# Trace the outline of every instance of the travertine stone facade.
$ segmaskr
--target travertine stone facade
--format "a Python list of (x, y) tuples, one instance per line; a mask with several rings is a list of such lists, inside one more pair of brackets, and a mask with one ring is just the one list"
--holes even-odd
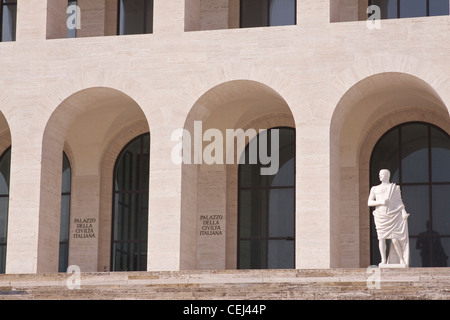
[[(425, 119), (450, 133), (450, 67), (448, 63), (450, 20), (449, 16), (383, 20), (381, 30), (367, 29), (362, 1), (326, 0), (297, 0), (297, 26), (239, 29), (239, 6), (236, 0), (155, 0), (153, 35), (113, 36), (117, 27), (117, 6), (113, 0), (79, 1), (81, 9), (81, 28), (76, 39), (65, 39), (65, 8), (59, 0), (18, 0), (17, 41), (0, 44), (0, 112), (0, 150), (12, 143), (7, 269), (7, 273), (40, 273), (57, 271), (62, 150), (69, 155), (73, 169), (71, 218), (96, 218), (96, 240), (71, 239), (69, 263), (80, 265), (82, 271), (109, 271), (110, 252), (112, 171), (118, 152), (133, 138), (146, 131), (151, 133), (149, 213), (148, 270), (213, 269), (236, 269), (236, 231), (237, 227), (236, 166), (177, 165), (171, 161), (173, 129), (185, 128), (192, 131), (193, 121), (203, 121), (203, 128), (265, 128), (282, 125), (296, 128), (296, 268), (366, 267), (369, 263), (368, 159), (375, 143), (389, 128), (406, 121)], [(199, 217), (204, 210), (213, 210), (224, 215), (225, 236), (212, 242), (198, 237)]]

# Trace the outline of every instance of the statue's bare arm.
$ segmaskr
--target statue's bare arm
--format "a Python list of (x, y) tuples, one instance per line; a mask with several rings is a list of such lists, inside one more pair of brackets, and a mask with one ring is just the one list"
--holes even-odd
[(387, 199), (381, 200), (377, 200), (375, 195), (374, 188), (376, 187), (372, 187), (370, 191), (368, 202), (368, 205), (369, 207), (386, 205)]

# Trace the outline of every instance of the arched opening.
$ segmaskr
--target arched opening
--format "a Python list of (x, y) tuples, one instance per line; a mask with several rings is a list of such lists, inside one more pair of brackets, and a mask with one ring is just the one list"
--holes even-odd
[(153, 23), (153, 0), (114, 0), (92, 1), (84, 1), (72, 0), (68, 1), (54, 0), (47, 0), (46, 25), (46, 38), (51, 39), (74, 38), (117, 35), (119, 34), (146, 33), (152, 30)]
[[(183, 150), (184, 160), (182, 164), (181, 221), (182, 269), (238, 269), (238, 199), (239, 161), (248, 143), (261, 132), (271, 128), (282, 127), (295, 128), (292, 114), (285, 100), (273, 89), (259, 82), (247, 80), (235, 80), (218, 85), (202, 95), (189, 112), (184, 127), (185, 135), (191, 137), (192, 148)], [(269, 161), (269, 168), (274, 163)]]
[(7, 266), (7, 251), (10, 233), (7, 232), (10, 224), (9, 213), (10, 200), (11, 166), (12, 147), (11, 144), (11, 134), (8, 122), (3, 114), (0, 112), (0, 274), (7, 272), (6, 270)]
[(111, 271), (143, 271), (147, 270), (147, 249), (148, 227), (148, 206), (149, 184), (150, 140), (150, 134), (146, 133), (132, 140), (121, 152), (116, 161), (114, 172), (113, 191), (112, 225), (111, 246)]
[(403, 0), (392, 1), (378, 0), (369, 0), (369, 6), (375, 5), (380, 8), (381, 19), (409, 18), (416, 17), (436, 16), (445, 15), (449, 15), (449, 1), (417, 0), (413, 1)]
[(8, 148), (0, 157), (0, 274), (5, 273), (6, 267), (6, 255), (7, 245), (8, 223), (9, 194), (10, 178), (11, 154), (11, 148)]
[(290, 26), (296, 24), (297, 17), (297, 0), (220, 0), (216, 1), (202, 0), (185, 0), (185, 31), (213, 30), (239, 28), (280, 26)]
[(332, 243), (336, 267), (366, 267), (370, 265), (370, 221), (369, 208), (367, 204), (370, 188), (370, 156), (376, 143), (386, 131), (402, 123), (414, 121), (425, 121), (439, 126), (447, 131), (447, 124), (449, 117), (448, 110), (438, 93), (429, 83), (413, 75), (399, 72), (386, 72), (372, 75), (359, 81), (343, 95), (334, 111), (331, 123), (330, 138), (330, 156), (332, 228)]
[[(289, 128), (272, 128), (254, 138), (246, 147), (239, 169), (238, 179), (239, 183), (238, 193), (238, 269), (284, 269), (295, 268), (295, 129)], [(253, 164), (251, 163), (252, 151), (251, 146), (254, 142), (258, 145), (252, 150), (257, 151), (267, 143), (267, 154), (278, 153), (279, 161), (279, 169), (275, 175), (261, 175), (261, 169), (266, 166), (260, 160)], [(276, 138), (279, 142), (274, 148), (271, 140)], [(261, 135), (268, 136), (262, 139)]]
[(277, 26), (292, 25), (296, 25), (296, 14), (297, 0), (240, 0), (240, 28), (254, 27)]
[(17, 17), (17, 0), (10, 0), (8, 1), (2, 0), (0, 6), (0, 42), (16, 41)]
[[(450, 191), (450, 137), (446, 132), (434, 125), (422, 122), (408, 122), (396, 126), (384, 134), (377, 143), (373, 150), (370, 162), (370, 182), (371, 186), (378, 184), (377, 177), (379, 170), (383, 168), (389, 169), (391, 173), (391, 180), (401, 187), (403, 201), (410, 216), (408, 222), (410, 245), (410, 267), (447, 267), (447, 260), (450, 253), (450, 203), (448, 195)], [(377, 264), (381, 261), (377, 243), (375, 227), (371, 214), (371, 264)]]
[(68, 267), (69, 255), (69, 244), (70, 222), (70, 213), (71, 191), (71, 168), (70, 161), (66, 153), (63, 151), (62, 172), (61, 202), (60, 232), (59, 253), (59, 259), (58, 272), (66, 272)]
[(118, 28), (117, 33), (118, 35), (139, 34), (145, 34), (153, 32), (153, 11), (154, 7), (153, 0), (131, 0), (118, 0)]
[[(76, 92), (66, 99), (55, 109), (48, 122), (44, 133), (42, 159), (42, 185), (47, 186), (41, 190), (40, 215), (40, 237), (45, 238), (44, 244), (40, 249), (40, 270), (51, 271), (58, 270), (58, 257), (63, 247), (68, 247), (68, 265), (78, 265), (83, 272), (106, 271), (110, 269), (110, 264), (112, 185), (115, 158), (123, 146), (123, 138), (134, 133), (135, 127), (144, 132), (149, 132), (148, 124), (141, 108), (131, 97), (118, 90), (104, 87), (93, 87)], [(69, 197), (65, 185), (64, 176), (67, 172), (65, 166), (62, 176), (63, 150), (70, 150), (70, 212), (70, 216), (58, 214), (67, 208), (66, 203)], [(62, 223), (67, 226), (65, 219), (70, 217), (69, 230), (62, 228)], [(103, 161), (108, 150), (114, 150), (106, 157), (113, 160)], [(65, 239), (60, 243), (62, 235)], [(109, 178), (103, 179), (103, 175)]]

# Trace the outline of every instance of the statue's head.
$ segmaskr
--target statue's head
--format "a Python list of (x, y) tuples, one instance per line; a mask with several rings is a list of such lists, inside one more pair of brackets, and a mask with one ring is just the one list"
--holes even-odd
[(382, 169), (381, 171), (380, 169), (379, 177), (381, 182), (389, 182), (390, 178), (390, 171), (387, 169)]

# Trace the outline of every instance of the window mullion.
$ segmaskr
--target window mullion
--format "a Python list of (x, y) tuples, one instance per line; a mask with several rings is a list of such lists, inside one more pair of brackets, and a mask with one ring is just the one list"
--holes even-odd
[(2, 0), (0, 6), (0, 42), (3, 42), (3, 12), (4, 0)]
[(147, 8), (148, 0), (142, 0), (144, 1), (143, 18), (143, 32), (141, 33), (146, 34), (147, 32), (146, 33), (147, 29)]

